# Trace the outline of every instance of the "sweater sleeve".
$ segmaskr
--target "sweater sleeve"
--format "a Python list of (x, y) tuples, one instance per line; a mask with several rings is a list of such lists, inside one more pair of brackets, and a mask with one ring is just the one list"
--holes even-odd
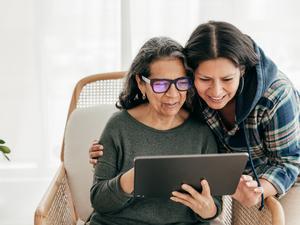
[(93, 184), (90, 191), (90, 199), (93, 207), (97, 212), (102, 213), (113, 213), (125, 208), (132, 198), (133, 197), (126, 193), (121, 189), (120, 182), (120, 178), (123, 173), (120, 173), (118, 168), (120, 167), (118, 160), (120, 157), (120, 148), (116, 143), (117, 135), (113, 126), (112, 121), (109, 121), (100, 138), (100, 142), (105, 148), (105, 154), (99, 158), (98, 162), (95, 168), (94, 179)]
[(213, 197), (215, 204), (217, 208), (217, 213), (212, 218), (204, 219), (198, 215), (196, 215), (199, 221), (204, 222), (209, 222), (213, 220), (221, 214), (222, 210), (222, 206), (223, 202), (222, 201), (222, 197), (220, 196), (217, 196)]
[(266, 151), (269, 156), (267, 165), (260, 177), (265, 179), (272, 183), (277, 190), (279, 196), (283, 195), (295, 182), (299, 173), (300, 157), (300, 140), (299, 107), (299, 97), (296, 91), (291, 86), (287, 87), (286, 85), (276, 90), (277, 96), (270, 106), (269, 110), (265, 114), (263, 123), (264, 127), (263, 130), (264, 146)]

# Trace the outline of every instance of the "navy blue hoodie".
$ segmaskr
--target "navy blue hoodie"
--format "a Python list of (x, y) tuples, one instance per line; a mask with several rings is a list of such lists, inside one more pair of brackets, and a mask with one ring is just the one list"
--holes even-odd
[[(269, 181), (276, 189), (279, 195), (284, 194), (293, 184), (296, 180), (299, 173), (300, 163), (300, 148), (299, 95), (297, 91), (287, 77), (280, 71), (277, 68), (273, 61), (269, 59), (259, 47), (254, 42), (255, 50), (259, 58), (259, 63), (254, 67), (246, 72), (244, 76), (245, 82), (242, 92), (236, 96), (236, 122), (233, 128), (229, 130), (224, 126), (217, 111), (211, 109), (198, 97), (195, 110), (196, 115), (201, 117), (208, 125), (217, 137), (219, 144), (220, 152), (248, 152), (248, 148), (253, 159), (254, 168), (257, 173), (259, 178), (263, 178)], [(250, 162), (248, 162), (245, 173), (253, 175)], [(248, 139), (248, 147), (246, 139)]]

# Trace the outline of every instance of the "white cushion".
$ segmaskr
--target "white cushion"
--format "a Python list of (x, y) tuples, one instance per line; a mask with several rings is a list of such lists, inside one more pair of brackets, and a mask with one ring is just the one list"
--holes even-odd
[(107, 121), (109, 119), (113, 112), (117, 111), (114, 105), (102, 105), (94, 107), (75, 109), (70, 116), (66, 127), (64, 141), (64, 162), (67, 174), (72, 196), (75, 205), (75, 209), (78, 214), (79, 218), (85, 221), (92, 211), (92, 208), (90, 202), (90, 188), (92, 184), (93, 174), (93, 168), (91, 164), (89, 164), (89, 159), (88, 150), (91, 145), (93, 140), (98, 140)]

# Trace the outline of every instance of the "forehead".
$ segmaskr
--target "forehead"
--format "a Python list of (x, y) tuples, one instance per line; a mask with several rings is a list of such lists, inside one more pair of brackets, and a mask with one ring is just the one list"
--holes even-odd
[(153, 78), (174, 78), (179, 77), (185, 75), (186, 72), (183, 64), (181, 60), (177, 58), (164, 58), (166, 59), (161, 59), (157, 60), (151, 64), (150, 65), (150, 77)]
[(203, 61), (203, 62), (199, 64), (199, 65), (195, 71), (195, 75), (197, 76), (202, 75), (213, 77), (225, 76), (232, 75), (238, 75), (239, 67), (238, 67), (230, 60), (229, 59), (220, 57), (220, 58)]

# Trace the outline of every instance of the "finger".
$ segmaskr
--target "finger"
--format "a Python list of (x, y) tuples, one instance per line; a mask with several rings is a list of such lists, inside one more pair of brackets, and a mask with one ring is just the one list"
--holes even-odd
[(95, 145), (91, 146), (91, 151), (99, 151), (100, 149), (100, 145), (96, 144), (98, 145)]
[(194, 189), (194, 188), (187, 184), (184, 184), (181, 186), (183, 190), (187, 191), (193, 198), (197, 199), (199, 196), (199, 192)]
[(245, 183), (247, 187), (251, 188), (255, 188), (259, 186), (258, 185), (257, 181), (253, 180), (249, 181), (248, 181)]
[(211, 196), (210, 188), (208, 183), (207, 180), (202, 180), (201, 183), (202, 189), (202, 193), (201, 194), (205, 196)]
[(95, 152), (103, 151), (103, 146), (101, 145), (94, 145), (90, 147), (89, 150), (90, 153)]
[(188, 200), (190, 198), (191, 198), (189, 194), (185, 194), (178, 191), (174, 191), (173, 190), (172, 195), (178, 198)]
[(91, 152), (99, 149), (99, 145), (98, 144), (94, 144), (94, 142), (89, 148), (89, 152)]
[(99, 140), (95, 139), (91, 142), (94, 144), (98, 144)]
[(264, 193), (264, 191), (263, 187), (258, 187), (254, 189), (254, 192), (260, 194)]
[(90, 152), (96, 151), (100, 150), (99, 149), (98, 145), (92, 145), (89, 149)]
[(174, 197), (170, 197), (170, 201), (171, 200), (175, 202), (180, 203), (192, 209), (193, 211), (194, 209), (192, 203), (190, 203), (190, 202), (180, 198)]
[(103, 155), (103, 151), (97, 151), (93, 152), (90, 152), (89, 156), (90, 154), (90, 158), (95, 158), (93, 159), (98, 158)]
[(241, 177), (242, 181), (249, 181), (253, 180), (252, 176), (246, 175), (242, 175)]
[(104, 150), (103, 145), (96, 143), (98, 144), (94, 144), (90, 147), (93, 149), (97, 149), (98, 151), (98, 149), (103, 150), (103, 148)]
[(96, 165), (98, 160), (96, 159), (89, 159), (90, 164), (91, 164), (95, 166)]

